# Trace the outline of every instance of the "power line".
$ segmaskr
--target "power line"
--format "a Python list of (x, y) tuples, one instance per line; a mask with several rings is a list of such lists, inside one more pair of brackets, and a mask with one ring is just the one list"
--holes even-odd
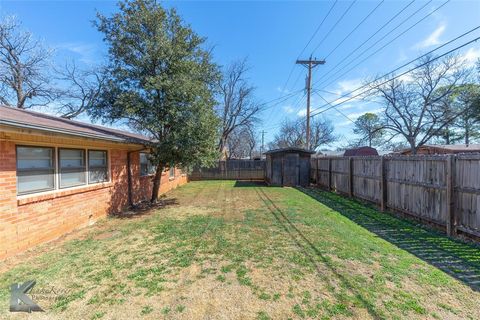
[(373, 8), (362, 20), (359, 24), (357, 24), (354, 28), (347, 36), (343, 38), (341, 42), (325, 56), (325, 60), (341, 45), (364, 23), (384, 2), (386, 0), (381, 0), (378, 5)]
[(366, 40), (363, 42), (340, 60), (343, 61), (335, 65), (334, 66), (331, 70), (326, 73), (325, 75), (327, 75), (337, 68), (345, 59), (349, 57), (362, 47), (367, 43), (375, 36), (393, 21), (415, 2), (415, 0), (413, 0), (409, 3), (393, 16)]
[[(316, 35), (325, 21), (328, 17), (336, 5), (338, 1), (339, 0), (335, 0), (335, 1), (332, 5), (329, 10), (320, 23), (312, 35), (307, 43), (301, 51), (297, 57), (297, 59), (299, 59)], [(295, 64), (293, 64), (286, 81), (283, 87), (282, 92), (285, 91), (286, 88), (295, 68)], [(295, 85), (298, 80), (298, 77), (295, 83)]]
[[(391, 74), (392, 74), (399, 70), (416, 61), (421, 59), (450, 44), (462, 38), (479, 29), (480, 29), (480, 25), (478, 26), (473, 28), (456, 37), (441, 45), (425, 53), (420, 56), (413, 59), (405, 63), (384, 75), (379, 77), (378, 77), (369, 83), (372, 83)], [(368, 86), (370, 84), (366, 84), (352, 91), (347, 95), (340, 96), (339, 98), (331, 102), (334, 102), (347, 96), (354, 92), (355, 92), (364, 88)], [(323, 91), (329, 93), (336, 94), (331, 92), (323, 90), (317, 89), (314, 90), (317, 91)]]
[[(405, 30), (390, 41), (362, 60), (333, 80), (331, 81), (327, 84), (324, 86), (326, 87), (345, 75), (367, 60), (393, 42), (417, 25), (423, 21), (428, 17), (448, 3), (451, 0), (448, 0), (427, 15)], [(343, 68), (339, 71), (343, 70)]]
[(343, 19), (357, 1), (358, 0), (354, 0), (344, 12), (336, 22), (330, 29), (327, 33), (322, 39), (319, 44), (315, 47), (311, 54), (311, 57), (314, 53), (326, 39), (336, 27)]
[(355, 121), (353, 120), (344, 113), (338, 108), (335, 106), (334, 106), (321, 95), (317, 92), (315, 92), (319, 97), (327, 103), (327, 104), (332, 105), (333, 108), (344, 117), (348, 120), (353, 123), (355, 123)]
[[(300, 89), (283, 96), (280, 97), (263, 103), (258, 106), (261, 107), (271, 104), (272, 102), (273, 104), (269, 106), (262, 109), (262, 111), (269, 109), (282, 103), (293, 97), (302, 91), (304, 90), (302, 89)], [(279, 100), (281, 101), (276, 101)]]
[[(474, 42), (479, 41), (480, 37), (476, 37), (478, 38), (473, 39), (442, 54), (433, 58), (402, 73), (386, 80), (360, 93), (353, 96), (347, 97), (352, 93), (372, 84), (380, 78), (384, 78), (393, 72), (390, 72), (381, 77), (377, 78), (377, 79), (370, 82), (363, 86), (352, 91), (348, 95), (343, 95), (337, 99), (329, 103), (330, 107), (322, 110), (318, 110), (328, 104), (326, 104), (318, 108), (317, 107), (318, 112), (314, 112), (310, 115), (312, 117), (325, 112), (329, 110), (354, 99), (371, 90), (379, 87), (385, 84), (390, 81), (398, 78), (404, 75), (413, 71), (441, 58)], [(348, 97), (348, 98), (334, 105), (332, 103), (339, 100)]]

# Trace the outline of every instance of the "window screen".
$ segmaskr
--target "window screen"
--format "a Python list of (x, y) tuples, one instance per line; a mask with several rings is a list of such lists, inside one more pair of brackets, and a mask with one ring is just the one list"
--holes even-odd
[(77, 149), (59, 149), (59, 157), (60, 179), (60, 187), (62, 188), (76, 186), (86, 184), (86, 178), (85, 155), (85, 150)]
[(54, 149), (45, 147), (35, 147), (17, 146), (17, 194), (23, 194), (51, 190), (55, 188), (55, 178)]
[(148, 154), (146, 153), (141, 152), (140, 155), (140, 175), (143, 176), (155, 174), (155, 167), (150, 161), (148, 157)]
[(88, 157), (89, 179), (89, 183), (93, 183), (104, 182), (109, 180), (108, 173), (108, 162), (107, 151), (89, 150), (88, 153)]

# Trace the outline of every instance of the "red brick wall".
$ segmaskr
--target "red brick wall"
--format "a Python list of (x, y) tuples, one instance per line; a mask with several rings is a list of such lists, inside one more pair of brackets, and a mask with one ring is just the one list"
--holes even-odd
[[(78, 228), (84, 227), (109, 214), (121, 211), (128, 206), (127, 150), (110, 150), (111, 182), (62, 190), (57, 190), (41, 194), (16, 197), (16, 169), (15, 146), (13, 142), (0, 140), (0, 259), (10, 256), (61, 236)], [(131, 153), (133, 196), (133, 202), (151, 199), (152, 177), (139, 177), (139, 152)], [(174, 180), (168, 180), (168, 172), (162, 176), (161, 193), (166, 192), (179, 185), (187, 182), (187, 178), (178, 171)]]

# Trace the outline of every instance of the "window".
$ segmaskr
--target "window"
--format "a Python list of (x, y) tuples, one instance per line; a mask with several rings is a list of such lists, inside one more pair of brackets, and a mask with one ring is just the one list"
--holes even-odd
[(145, 176), (155, 174), (155, 168), (150, 161), (149, 158), (148, 154), (146, 153), (141, 152), (140, 155), (140, 174), (141, 176)]
[(89, 183), (93, 183), (104, 182), (109, 180), (108, 173), (108, 160), (106, 151), (92, 150), (88, 150), (88, 163)]
[(170, 165), (169, 172), (169, 177), (170, 179), (174, 179), (175, 177), (175, 167), (173, 163)]
[(45, 147), (35, 147), (17, 146), (17, 190), (18, 194), (24, 194), (43, 191), (51, 190), (55, 188), (55, 178), (54, 149)]
[(71, 187), (86, 184), (86, 175), (85, 150), (79, 149), (59, 149), (59, 159), (60, 181), (60, 188)]

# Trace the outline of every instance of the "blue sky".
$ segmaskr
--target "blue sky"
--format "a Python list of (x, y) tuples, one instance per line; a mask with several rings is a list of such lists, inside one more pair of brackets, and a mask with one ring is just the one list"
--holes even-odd
[[(262, 103), (299, 91), (289, 99), (277, 105), (270, 104), (262, 114), (262, 123), (258, 129), (266, 131), (266, 143), (271, 139), (285, 118), (296, 119), (305, 114), (305, 99), (302, 99), (305, 74), (305, 69), (300, 66), (294, 66), (294, 62), (313, 34), (332, 5), (334, 1), (269, 1), (265, 2), (253, 1), (234, 2), (230, 1), (174, 1), (162, 3), (166, 6), (176, 7), (183, 18), (197, 33), (208, 38), (208, 46), (214, 46), (215, 60), (222, 65), (247, 56), (250, 66), (249, 79), (256, 88), (256, 97)], [(366, 40), (400, 10), (408, 5), (411, 1), (375, 1), (338, 1), (300, 58), (307, 58), (313, 51), (313, 57), (325, 58), (373, 9), (377, 8), (326, 60), (326, 64), (316, 68), (313, 77), (315, 92), (312, 96), (312, 109), (325, 105), (323, 98), (329, 101), (336, 100), (338, 94), (345, 94), (361, 85), (363, 81), (385, 73), (480, 24), (480, 1), (450, 1), (386, 47), (339, 78), (342, 72), (334, 76), (342, 67), (350, 63), (346, 71), (444, 3), (446, 1), (416, 1), (408, 7), (390, 24), (352, 55), (351, 52)], [(14, 14), (23, 22), (24, 26), (56, 51), (58, 62), (74, 59), (86, 65), (104, 60), (106, 50), (101, 36), (92, 25), (96, 11), (107, 15), (116, 10), (116, 1), (10, 1), (0, 0), (0, 15)], [(338, 106), (343, 115), (333, 109), (322, 114), (334, 122), (336, 133), (343, 138), (330, 147), (335, 148), (353, 139), (351, 120), (368, 111), (379, 112), (380, 105), (354, 100)], [(480, 57), (480, 43), (477, 42), (458, 52), (470, 61)], [(443, 52), (479, 35), (478, 31), (438, 51)], [(372, 48), (365, 50), (414, 13), (418, 12)], [(351, 10), (334, 26), (349, 6)], [(352, 60), (365, 49), (364, 53), (357, 60)]]

